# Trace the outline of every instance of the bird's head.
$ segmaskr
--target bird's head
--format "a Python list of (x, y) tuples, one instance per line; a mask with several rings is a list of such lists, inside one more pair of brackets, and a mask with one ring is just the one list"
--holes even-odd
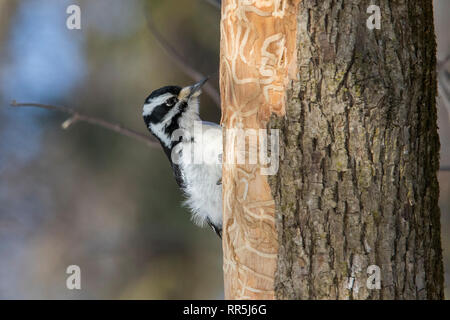
[(172, 133), (179, 128), (188, 125), (193, 125), (194, 121), (199, 120), (199, 103), (198, 98), (201, 93), (201, 89), (207, 80), (207, 77), (201, 81), (193, 85), (182, 88), (178, 86), (166, 86), (152, 92), (145, 101), (143, 108), (143, 117), (147, 127), (166, 147), (170, 147)]

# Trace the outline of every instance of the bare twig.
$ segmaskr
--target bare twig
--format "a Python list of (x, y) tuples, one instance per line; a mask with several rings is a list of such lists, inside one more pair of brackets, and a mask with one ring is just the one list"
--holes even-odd
[[(174, 61), (183, 72), (190, 77), (195, 81), (199, 81), (205, 78), (205, 75), (199, 72), (189, 65), (184, 59), (170, 43), (163, 37), (154, 24), (150, 14), (147, 11), (146, 15), (148, 28), (159, 44), (166, 52), (170, 58)], [(210, 97), (220, 109), (220, 97), (219, 93), (210, 83), (206, 83), (203, 87), (203, 91), (210, 96)]]
[(158, 147), (159, 143), (155, 139), (148, 135), (143, 134), (131, 129), (125, 127), (119, 124), (107, 121), (103, 119), (86, 115), (67, 107), (36, 103), (17, 103), (15, 100), (11, 102), (11, 107), (33, 107), (57, 111), (71, 115), (71, 117), (62, 124), (62, 129), (67, 129), (71, 125), (78, 121), (86, 122), (87, 123), (105, 128), (106, 129), (113, 131), (122, 135), (130, 137), (145, 143), (150, 147)]

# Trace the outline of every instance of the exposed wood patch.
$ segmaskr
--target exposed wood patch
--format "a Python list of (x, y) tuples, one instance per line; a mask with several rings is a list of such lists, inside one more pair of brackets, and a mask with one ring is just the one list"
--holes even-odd
[[(221, 34), (220, 77), (222, 112), (222, 125), (227, 129), (265, 129), (271, 114), (284, 115), (287, 88), (290, 79), (294, 78), (296, 73), (296, 25), (298, 0), (249, 0), (245, 1), (231, 0), (223, 0), (222, 5)], [(229, 134), (225, 140), (224, 148), (223, 189), (223, 200), (224, 228), (223, 239), (225, 299), (274, 299), (274, 277), (277, 260), (278, 245), (274, 214), (274, 202), (266, 176), (260, 175), (260, 164), (234, 164), (229, 155), (237, 153), (236, 134)]]

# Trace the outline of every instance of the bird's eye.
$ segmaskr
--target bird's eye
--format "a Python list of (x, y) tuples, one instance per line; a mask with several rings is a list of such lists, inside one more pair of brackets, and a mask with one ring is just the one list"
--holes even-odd
[(168, 106), (172, 106), (176, 104), (177, 100), (175, 97), (173, 97), (171, 98), (166, 101), (166, 105)]

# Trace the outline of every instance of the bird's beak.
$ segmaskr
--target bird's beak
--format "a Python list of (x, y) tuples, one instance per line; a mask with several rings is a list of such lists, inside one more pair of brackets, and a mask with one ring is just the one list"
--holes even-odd
[(181, 90), (178, 99), (179, 97), (179, 100), (185, 99), (189, 99), (192, 97), (196, 97), (200, 95), (201, 93), (201, 89), (208, 79), (208, 76), (197, 83), (193, 85), (189, 86), (186, 87)]

